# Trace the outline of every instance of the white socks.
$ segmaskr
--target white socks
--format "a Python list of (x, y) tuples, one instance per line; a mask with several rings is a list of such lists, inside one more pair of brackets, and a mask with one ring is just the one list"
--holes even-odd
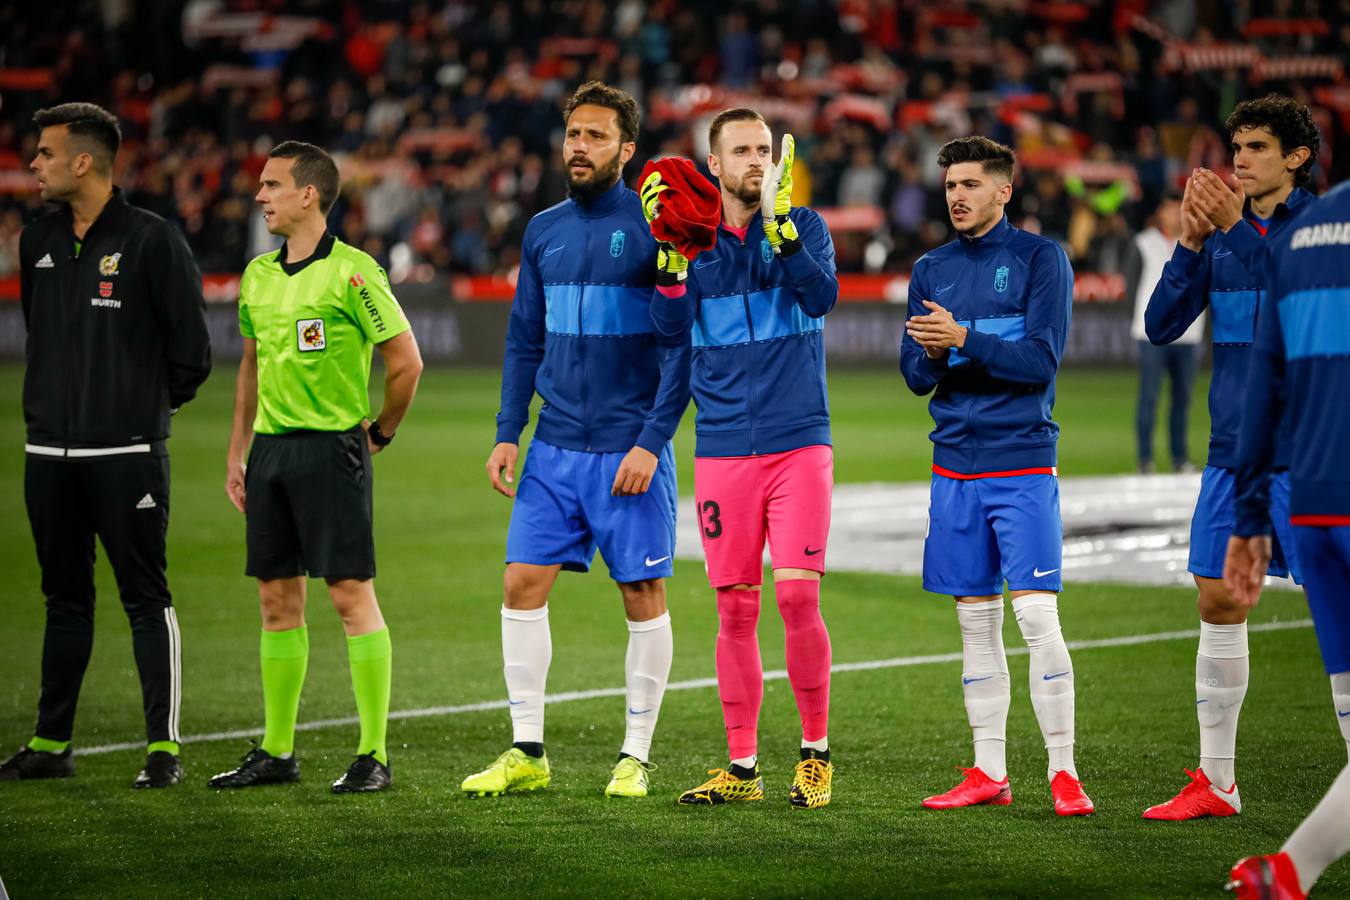
[(1301, 889), (1306, 896), (1323, 872), (1335, 861), (1350, 851), (1350, 766), (1346, 766), (1334, 781), (1322, 800), (1294, 832), (1280, 850), (1288, 854), (1296, 869)]
[(647, 762), (660, 707), (667, 685), (673, 657), (673, 636), (669, 612), (665, 612), (653, 620), (627, 623), (630, 634), (625, 662), (626, 684), (626, 732), (621, 752)]
[(1211, 624), (1202, 621), (1196, 666), (1196, 709), (1200, 727), (1200, 766), (1215, 788), (1216, 794), (1237, 808), (1236, 792), (1232, 791), (1235, 781), (1235, 750), (1239, 713), (1248, 687), (1249, 667), (1247, 627), (1245, 623), (1230, 625)]
[(815, 741), (809, 741), (804, 738), (801, 742), (801, 749), (811, 749), (820, 752), (824, 752), (828, 751), (828, 735)]
[(546, 681), (552, 653), (551, 636), (548, 618), (548, 606), (534, 610), (502, 609), (502, 636), (503, 670), (507, 687), (513, 730), (513, 742), (543, 743), (544, 731), (544, 698)]
[(1350, 754), (1350, 671), (1333, 674), (1330, 677), (1333, 699), (1339, 727), (1347, 746), (1347, 753)]
[(973, 737), (975, 756), (974, 765), (995, 781), (1002, 781), (1006, 776), (1006, 722), (1010, 701), (1010, 682), (1001, 628), (1004, 620), (1004, 605), (1001, 597), (995, 600), (976, 603), (957, 603), (957, 615), (962, 635), (963, 657), (962, 681), (965, 704)]
[(1074, 675), (1069, 653), (1060, 629), (1056, 595), (1047, 593), (1025, 595), (1014, 600), (1013, 607), (1017, 621), (1030, 652), (1030, 696), (1049, 756), (1048, 777), (1052, 778), (1059, 771), (1067, 771), (1074, 779), (1078, 777), (1073, 759), (1074, 729)]

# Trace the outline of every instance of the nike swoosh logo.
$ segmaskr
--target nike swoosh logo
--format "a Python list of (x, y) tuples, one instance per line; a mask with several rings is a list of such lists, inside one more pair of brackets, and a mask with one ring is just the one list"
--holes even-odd
[(545, 250), (543, 255), (546, 257), (554, 254), (564, 249), (566, 244), (551, 248)]
[(1197, 705), (1199, 705), (1203, 703), (1209, 702), (1208, 699), (1197, 699), (1196, 704)]
[(650, 557), (645, 558), (645, 566), (650, 567), (655, 566), (670, 559), (670, 555), (667, 555), (653, 561)]
[(808, 547), (804, 548), (804, 552), (806, 556), (813, 556), (823, 552), (824, 548), (820, 548), (813, 550)]
[(695, 269), (699, 269), (712, 266), (720, 262), (720, 258), (710, 258), (712, 259), (702, 258), (697, 259), (694, 266)]
[(1350, 716), (1350, 710), (1345, 711), (1338, 711), (1338, 717), (1344, 718), (1345, 717)]
[(1216, 249), (1212, 257), (1215, 259), (1223, 258), (1232, 254), (1231, 250), (1224, 248)]
[(522, 704), (526, 702), (525, 700), (518, 701), (512, 700), (508, 700), (509, 705), (513, 705), (511, 706)]
[(651, 712), (651, 708), (640, 710), (636, 710), (630, 707), (628, 711), (630, 715), (640, 715), (645, 714)]
[(941, 295), (955, 286), (955, 283), (951, 283), (944, 287), (938, 288), (935, 292), (935, 296)]
[(1038, 568), (1034, 568), (1033, 573), (1034, 577), (1044, 577), (1060, 570), (1057, 568), (1043, 571)]
[(972, 678), (967, 678), (963, 676), (962, 681), (964, 685), (968, 685), (993, 678), (995, 676), (989, 675), (991, 676), (984, 676)]
[(1066, 671), (1052, 674), (1048, 673), (1043, 675), (1043, 681), (1053, 680), (1070, 674), (1070, 671)]

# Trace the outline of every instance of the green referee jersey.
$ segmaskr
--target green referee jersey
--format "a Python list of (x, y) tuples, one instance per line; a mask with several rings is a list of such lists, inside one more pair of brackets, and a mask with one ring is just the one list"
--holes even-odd
[(261, 434), (279, 434), (296, 430), (345, 431), (369, 416), (368, 385), (373, 347), (410, 329), (408, 322), (392, 293), (384, 270), (367, 254), (325, 233), (312, 256), (298, 263), (284, 263), (286, 248), (257, 257), (246, 267), (240, 282), (239, 320), (242, 336), (257, 340), (258, 400), (254, 431)]

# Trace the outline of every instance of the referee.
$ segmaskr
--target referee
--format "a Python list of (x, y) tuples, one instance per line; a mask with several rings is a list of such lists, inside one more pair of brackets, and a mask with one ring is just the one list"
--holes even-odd
[(121, 136), (117, 118), (92, 103), (68, 103), (39, 111), (33, 119), (42, 131), (32, 163), (42, 198), (59, 206), (25, 228), (21, 237), (21, 297), (27, 332), (24, 410), (27, 425), (25, 497), (42, 577), (47, 612), (38, 718), (33, 739), (0, 767), (0, 780), (68, 777), (75, 773), (70, 745), (81, 684), (92, 651), (95, 593), (93, 576), (96, 534), (110, 560), (131, 626), (135, 658), (141, 681), (148, 742), (148, 758), (133, 787), (169, 787), (180, 781), (179, 716), (181, 678), (179, 629), (166, 578), (165, 541), (168, 521), (170, 468), (166, 445), (171, 414), (193, 397), (211, 368), (200, 273), (181, 234), (157, 215), (130, 205), (111, 179)]
[[(361, 724), (357, 758), (331, 788), (336, 793), (382, 790), (392, 782), (386, 745), (392, 657), (390, 638), (375, 595), (371, 456), (389, 444), (413, 399), (423, 365), (411, 329), (389, 287), (387, 276), (370, 256), (339, 241), (326, 230), (326, 217), (340, 191), (339, 170), (330, 156), (317, 146), (288, 140), (271, 150), (256, 198), (270, 232), (286, 238), (281, 250), (256, 257), (244, 271), (240, 285), (239, 318), (244, 348), (237, 383), (225, 488), (231, 502), (246, 515), (247, 573), (258, 579), (262, 616), (260, 656), (265, 712), (264, 739), (233, 769), (209, 780), (211, 788), (237, 788), (299, 780), (301, 770), (293, 754), (298, 705), (307, 666), (308, 640), (304, 617), (307, 575), (324, 579), (347, 636), (352, 682)], [(380, 348), (386, 370), (384, 401), (379, 415), (370, 420), (367, 390), (373, 344)]]

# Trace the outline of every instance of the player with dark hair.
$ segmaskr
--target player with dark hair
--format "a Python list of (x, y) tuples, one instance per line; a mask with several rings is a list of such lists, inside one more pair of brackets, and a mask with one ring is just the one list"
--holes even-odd
[(167, 447), (171, 414), (192, 398), (210, 371), (210, 353), (200, 275), (182, 233), (154, 214), (130, 205), (111, 179), (121, 138), (117, 118), (92, 103), (69, 103), (39, 111), (33, 119), (42, 131), (32, 164), (43, 200), (59, 206), (24, 229), (20, 241), (22, 307), (28, 334), (23, 406), (27, 423), (25, 498), (40, 565), (47, 612), (38, 721), (29, 744), (0, 767), (0, 780), (64, 777), (75, 774), (70, 745), (80, 690), (93, 647), (95, 536), (101, 542), (116, 576), (121, 600), (131, 624), (134, 653), (141, 682), (148, 743), (148, 758), (133, 787), (169, 787), (181, 780), (179, 719), (181, 680), (180, 631), (165, 574), (170, 481)]
[[(734, 108), (716, 116), (710, 126), (708, 168), (720, 180), (721, 220), (716, 244), (689, 268), (674, 247), (663, 247), (654, 316), (662, 338), (692, 357), (692, 392), (696, 403), (695, 494), (709, 579), (716, 593), (719, 628), (716, 649), (717, 677), (730, 757), (729, 768), (709, 770), (713, 778), (679, 796), (682, 804), (708, 805), (763, 799), (764, 784), (758, 763), (758, 722), (763, 693), (763, 673), (757, 634), (765, 542), (771, 549), (775, 598), (784, 623), (787, 666), (801, 721), (802, 741), (788, 797), (793, 807), (820, 808), (831, 802), (833, 769), (828, 738), (831, 645), (819, 605), (830, 519), (833, 464), (824, 357), (823, 318), (835, 305), (839, 291), (830, 232), (816, 210), (792, 206), (794, 139), (785, 133), (778, 163), (774, 164), (771, 131), (759, 112)], [(649, 222), (658, 216), (662, 183), (651, 177), (642, 190)]]
[[(1237, 459), (1235, 527), (1227, 548), (1223, 579), (1236, 604), (1245, 610), (1257, 604), (1273, 551), (1271, 524), (1276, 519), (1271, 482), (1279, 438), (1287, 440), (1289, 461), (1287, 514), (1302, 565), (1305, 588), (1342, 735), (1350, 750), (1350, 423), (1344, 389), (1350, 378), (1350, 181), (1308, 205), (1272, 247), (1267, 301), (1263, 306), (1250, 359)], [(1244, 859), (1232, 868), (1229, 887), (1243, 900), (1302, 900), (1329, 865), (1350, 852), (1350, 766), (1342, 769), (1319, 804), (1275, 854)]]
[[(246, 516), (247, 574), (257, 578), (262, 617), (260, 657), (265, 719), (263, 739), (234, 769), (209, 779), (212, 788), (241, 788), (300, 780), (299, 762), (294, 756), (295, 725), (308, 659), (306, 575), (323, 579), (346, 634), (353, 690), (360, 722), (358, 756), (331, 788), (334, 793), (381, 791), (392, 783), (386, 739), (393, 646), (374, 589), (372, 456), (390, 444), (414, 397), (422, 366), (417, 344), (382, 269), (369, 255), (336, 239), (327, 229), (326, 217), (339, 193), (339, 168), (325, 150), (310, 144), (289, 140), (273, 148), (261, 174), (257, 200), (269, 231), (286, 239), (280, 251), (263, 254), (248, 264), (240, 281), (239, 322), (245, 348), (238, 375), (224, 489), (231, 503)], [(379, 348), (385, 364), (384, 402), (378, 415), (371, 418), (367, 393), (373, 345)]]
[(1089, 815), (1095, 807), (1083, 790), (1074, 763), (1075, 699), (1073, 666), (1061, 630), (1057, 602), (1062, 586), (1062, 532), (1056, 462), (1059, 428), (1052, 418), (1056, 379), (1070, 323), (1073, 274), (1064, 251), (1052, 241), (1011, 226), (1003, 210), (1012, 195), (1014, 152), (986, 137), (957, 138), (940, 149), (948, 210), (958, 239), (925, 254), (914, 266), (909, 289), (909, 316), (900, 350), (900, 366), (908, 386), (920, 396), (932, 393), (934, 459), (928, 533), (924, 545), (923, 582), (925, 590), (954, 596), (963, 643), (962, 684), (976, 759), (960, 785), (922, 802), (931, 809), (1012, 803), (1006, 764), (1006, 718), (1010, 703), (1009, 675), (1002, 635), (1005, 581), (1020, 630), (1030, 650), (1030, 696), (1049, 756), (1048, 776), (1056, 814)]
[[(532, 217), (524, 235), (520, 270), (507, 334), (496, 442), (486, 466), (492, 488), (514, 500), (507, 539), (501, 626), (504, 675), (510, 704), (514, 743), (489, 766), (462, 781), (464, 792), (481, 796), (540, 789), (552, 779), (543, 741), (545, 688), (552, 655), (548, 597), (561, 570), (587, 572), (598, 548), (622, 597), (629, 634), (626, 662), (626, 735), (605, 793), (612, 797), (644, 797), (648, 794), (651, 744), (672, 661), (673, 640), (664, 581), (673, 571), (677, 490), (671, 441), (688, 398), (686, 364), (656, 345), (649, 316), (656, 249), (646, 227), (638, 196), (622, 182), (622, 169), (634, 153), (639, 118), (635, 100), (623, 91), (598, 82), (582, 84), (565, 106), (562, 157), (571, 198)], [(513, 487), (522, 433), (536, 392), (544, 401), (519, 486)]]
[[(1319, 135), (1307, 109), (1289, 98), (1273, 95), (1239, 104), (1228, 120), (1235, 173), (1231, 186), (1210, 170), (1198, 169), (1188, 178), (1181, 208), (1181, 235), (1144, 312), (1149, 341), (1163, 345), (1179, 339), (1207, 308), (1212, 318), (1213, 366), (1209, 398), (1211, 432), (1208, 458), (1191, 526), (1188, 568), (1197, 586), (1201, 630), (1197, 655), (1195, 707), (1200, 729), (1200, 761), (1189, 782), (1173, 799), (1145, 810), (1144, 818), (1166, 820), (1235, 815), (1242, 808), (1234, 771), (1238, 718), (1250, 679), (1246, 607), (1237, 602), (1222, 580), (1225, 550), (1234, 525), (1234, 468), (1251, 348), (1266, 288), (1267, 247), (1314, 197), (1303, 186), (1319, 149)], [(1288, 446), (1282, 438), (1275, 456), (1271, 519), (1276, 537), (1270, 575), (1300, 577), (1300, 564), (1288, 521)]]

